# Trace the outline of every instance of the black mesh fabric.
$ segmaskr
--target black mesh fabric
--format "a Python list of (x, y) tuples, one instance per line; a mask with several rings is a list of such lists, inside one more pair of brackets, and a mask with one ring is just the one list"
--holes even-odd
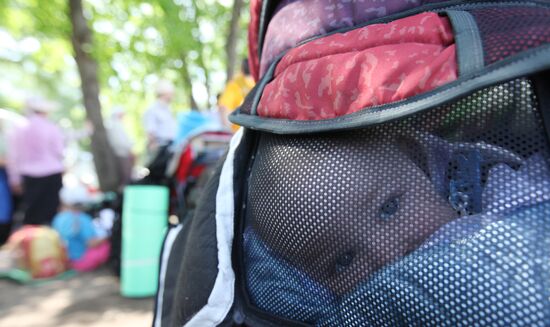
[(550, 9), (541, 8), (519, 7), (511, 7), (507, 8), (491, 8), (470, 11), (476, 20), (481, 35), (484, 48), (486, 64), (490, 64), (526, 50), (550, 43)]
[(284, 136), (265, 133), (261, 136), (250, 175), (243, 243), (245, 282), (249, 300), (258, 309), (279, 317), (320, 326), (390, 326), (405, 325), (426, 326), (547, 325), (550, 320), (550, 180), (548, 144), (537, 109), (538, 104), (529, 80), (519, 79), (480, 91), (455, 103), (401, 120), (367, 129), (329, 134)]

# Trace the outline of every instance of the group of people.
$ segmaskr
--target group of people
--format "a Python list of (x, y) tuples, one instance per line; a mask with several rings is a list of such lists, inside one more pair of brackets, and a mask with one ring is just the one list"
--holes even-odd
[[(156, 90), (156, 100), (145, 112), (143, 118), (144, 129), (147, 135), (147, 153), (154, 154), (158, 148), (171, 143), (176, 136), (177, 130), (177, 124), (170, 107), (175, 95), (175, 89), (173, 84), (166, 80), (160, 80), (157, 85)], [(248, 64), (248, 60), (245, 59), (241, 64), (241, 70), (230, 79), (223, 90), (218, 96), (217, 107), (213, 112), (213, 119), (217, 120), (221, 126), (234, 131), (239, 127), (230, 123), (228, 119), (229, 114), (242, 104), (246, 95), (253, 87), (255, 83), (250, 74)]]
[[(49, 116), (57, 109), (56, 104), (40, 97), (32, 97), (25, 100), (26, 121), (11, 128), (9, 134), (5, 130), (0, 136), (0, 171), (3, 209), (0, 224), (0, 245), (6, 242), (11, 234), (15, 209), (20, 206), (23, 213), (22, 226), (50, 226), (57, 231), (65, 246), (72, 266), (77, 270), (92, 270), (107, 260), (109, 253), (109, 245), (103, 231), (93, 227), (92, 217), (84, 212), (84, 205), (91, 199), (85, 185), (63, 186), (63, 175), (65, 171), (65, 148), (69, 141), (89, 136), (93, 131), (88, 129), (75, 133), (65, 133)], [(132, 160), (132, 142), (122, 128), (123, 111), (115, 109), (106, 125), (111, 146), (120, 160), (121, 173), (125, 180), (129, 182)]]
[[(85, 213), (84, 206), (86, 201), (85, 188), (81, 185), (70, 187), (63, 187), (63, 175), (65, 171), (64, 158), (66, 144), (71, 139), (87, 137), (93, 133), (92, 127), (69, 136), (49, 117), (57, 108), (55, 103), (39, 97), (31, 97), (25, 101), (26, 122), (14, 128), (9, 133), (0, 130), (0, 199), (0, 245), (6, 242), (13, 228), (12, 217), (16, 207), (21, 207), (23, 212), (22, 225), (37, 225), (50, 226), (57, 231), (65, 244), (70, 261), (76, 270), (89, 270), (107, 260), (109, 249), (105, 231), (94, 227), (91, 216)], [(146, 150), (148, 158), (152, 158), (159, 149), (172, 143), (176, 136), (178, 125), (170, 107), (175, 95), (175, 86), (167, 80), (159, 80), (155, 90), (156, 100), (143, 114), (143, 127), (147, 137)], [(123, 123), (125, 112), (121, 107), (114, 107), (105, 125), (109, 142), (118, 160), (120, 177), (124, 186), (131, 181), (135, 157), (132, 150), (134, 144), (124, 129)], [(223, 93), (218, 96), (218, 107), (215, 111), (214, 119), (229, 130), (235, 128), (227, 120), (228, 114), (243, 102), (245, 94), (253, 87), (253, 81), (248, 75), (248, 65), (245, 60), (241, 71), (229, 81)]]
[[(64, 170), (64, 159), (65, 137), (61, 129), (47, 117), (56, 109), (54, 103), (44, 99), (34, 97), (26, 100), (25, 107), (27, 118), (26, 123), (15, 127), (9, 135), (3, 135), (3, 142), (5, 142), (5, 164), (4, 168), (8, 177), (8, 184), (12, 193), (16, 197), (20, 197), (24, 208), (24, 214), (23, 223), (31, 225), (43, 225), (50, 224), (58, 209), (60, 203), (59, 198), (59, 192), (62, 186), (62, 177)], [(9, 233), (10, 223), (5, 223), (3, 229)]]

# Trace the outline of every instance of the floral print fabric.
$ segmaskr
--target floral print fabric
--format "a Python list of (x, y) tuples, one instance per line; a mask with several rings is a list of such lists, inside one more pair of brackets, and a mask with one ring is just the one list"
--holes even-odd
[(457, 78), (457, 68), (453, 33), (449, 20), (434, 13), (424, 13), (385, 24), (376, 24), (353, 30), (345, 33), (335, 34), (309, 42), (291, 50), (281, 59), (274, 73), (274, 78), (265, 88), (258, 107), (258, 115), (266, 117), (299, 120), (316, 120), (333, 118), (359, 111), (365, 108), (398, 101), (436, 88)]
[(268, 67), (279, 54), (295, 46), (300, 42), (316, 35), (321, 35), (340, 28), (349, 27), (375, 19), (417, 7), (429, 2), (437, 2), (442, 0), (433, 0), (429, 1), (423, 0), (282, 0), (278, 6), (275, 14), (270, 22), (266, 32), (260, 67), (260, 75), (264, 74)]

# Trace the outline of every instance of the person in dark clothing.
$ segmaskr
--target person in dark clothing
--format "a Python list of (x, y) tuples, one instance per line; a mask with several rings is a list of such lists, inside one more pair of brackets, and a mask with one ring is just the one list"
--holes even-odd
[(38, 98), (31, 98), (26, 101), (26, 107), (28, 114), (28, 123), (16, 129), (9, 139), (7, 154), (7, 163), (9, 179), (13, 193), (22, 195), (23, 204), (25, 212), (23, 224), (50, 224), (59, 207), (59, 200), (58, 195), (62, 185), (64, 138), (63, 134), (60, 128), (48, 119), (48, 114), (56, 108), (51, 102)]
[(0, 122), (0, 245), (4, 244), (9, 236), (11, 230), (12, 220), (13, 203), (6, 172), (5, 165), (5, 139), (3, 131), (3, 126)]

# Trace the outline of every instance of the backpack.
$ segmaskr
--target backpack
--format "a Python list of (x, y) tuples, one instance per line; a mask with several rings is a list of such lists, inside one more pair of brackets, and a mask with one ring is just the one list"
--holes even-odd
[(229, 120), (244, 127), (231, 140), (229, 151), (206, 186), (194, 215), (168, 231), (163, 247), (154, 326), (547, 326), (550, 322), (550, 154), (550, 3), (546, 1), (415, 1), (251, 0), (251, 23), (249, 32), (251, 72), (260, 80)]
[(34, 225), (26, 225), (11, 235), (5, 247), (16, 254), (17, 259), (15, 263), (15, 268), (26, 272), (34, 279), (39, 279), (56, 277), (68, 269), (68, 261), (64, 245), (58, 233), (50, 227)]

